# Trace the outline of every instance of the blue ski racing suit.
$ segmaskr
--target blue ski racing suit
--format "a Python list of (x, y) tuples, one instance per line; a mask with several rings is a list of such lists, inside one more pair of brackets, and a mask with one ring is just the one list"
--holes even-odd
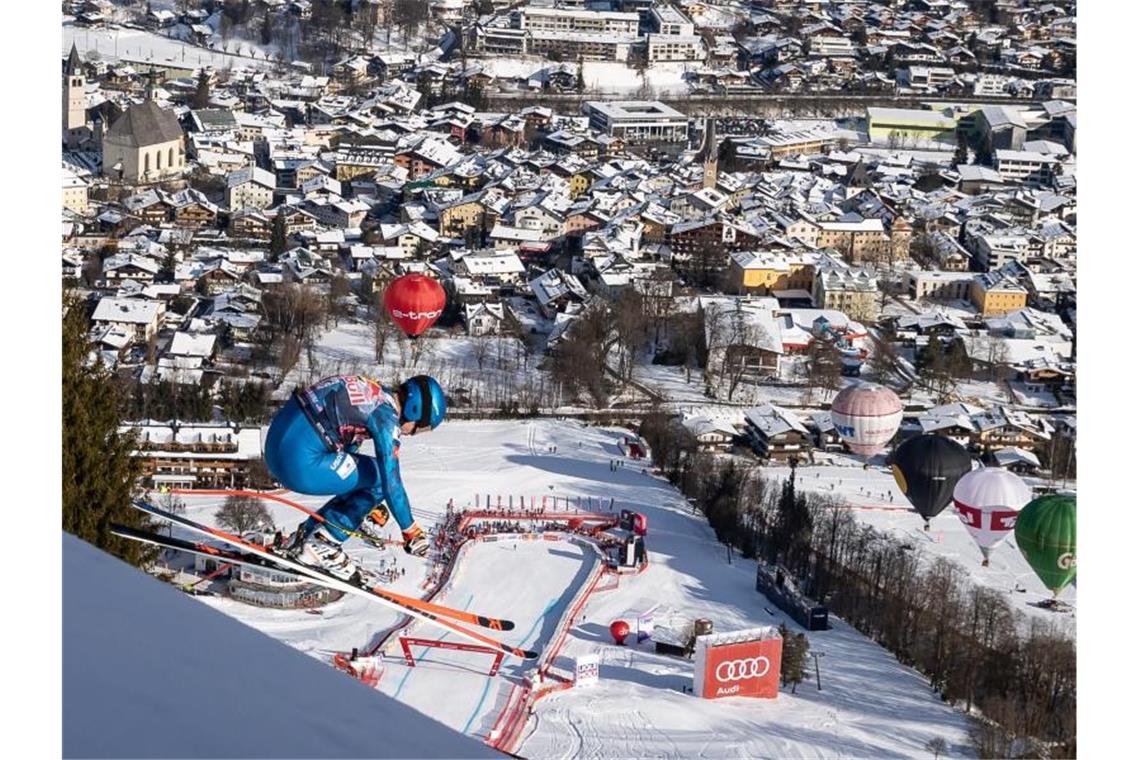
[[(334, 496), (317, 512), (327, 522), (326, 530), (342, 543), (356, 530), (374, 507), (384, 500), (402, 531), (407, 531), (414, 523), (408, 498), (401, 480), (398, 459), (400, 440), (400, 414), (395, 393), (384, 389), (376, 380), (360, 375), (340, 375), (323, 379), (306, 389), (298, 389), (271, 422), (265, 442), (265, 460), (270, 471), (285, 488), (304, 494)], [(375, 447), (375, 458), (359, 453), (359, 447), (366, 438), (371, 438)], [(309, 535), (321, 523), (311, 516), (303, 527), (303, 535)]]

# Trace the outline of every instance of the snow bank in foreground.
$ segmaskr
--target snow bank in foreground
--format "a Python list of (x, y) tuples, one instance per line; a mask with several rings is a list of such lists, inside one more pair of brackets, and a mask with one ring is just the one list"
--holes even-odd
[(352, 757), (498, 757), (494, 751), (304, 655), (196, 601), (70, 535), (63, 534), (63, 757), (230, 757), (329, 758)]

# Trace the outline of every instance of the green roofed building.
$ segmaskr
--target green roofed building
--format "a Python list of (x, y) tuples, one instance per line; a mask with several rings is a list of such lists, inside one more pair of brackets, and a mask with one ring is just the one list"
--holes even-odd
[(956, 138), (957, 119), (940, 111), (926, 110), (867, 107), (867, 129), (870, 140), (875, 144), (888, 144), (893, 136), (900, 144), (920, 144), (931, 141), (954, 143)]

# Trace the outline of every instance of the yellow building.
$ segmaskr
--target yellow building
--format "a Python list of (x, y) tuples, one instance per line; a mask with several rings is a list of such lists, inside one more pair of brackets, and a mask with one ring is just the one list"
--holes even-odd
[(931, 141), (955, 143), (958, 120), (939, 111), (928, 110), (867, 107), (867, 132), (872, 143), (881, 145), (896, 141), (900, 146)]
[(891, 253), (890, 239), (883, 227), (882, 220), (874, 217), (855, 221), (818, 222), (819, 231), (816, 237), (816, 245), (825, 248), (831, 248), (841, 253), (850, 263), (860, 263), (866, 261), (882, 261), (887, 259)]
[(483, 225), (484, 217), (484, 208), (482, 204), (474, 200), (461, 201), (454, 205), (440, 209), (438, 213), (439, 223), (439, 231), (443, 234), (450, 237), (462, 237), (468, 229), (479, 228)]
[(733, 292), (739, 294), (770, 295), (772, 291), (785, 290), (811, 290), (815, 269), (813, 262), (807, 255), (799, 253), (792, 254), (772, 251), (738, 252), (730, 255), (728, 288)]
[(71, 210), (80, 215), (86, 215), (89, 209), (88, 200), (88, 184), (72, 172), (65, 169), (63, 174), (62, 203), (63, 207)]
[(1011, 276), (1004, 274), (1000, 270), (976, 276), (971, 286), (970, 293), (971, 300), (983, 317), (998, 316), (1026, 307), (1028, 294), (1026, 289), (1016, 282)]

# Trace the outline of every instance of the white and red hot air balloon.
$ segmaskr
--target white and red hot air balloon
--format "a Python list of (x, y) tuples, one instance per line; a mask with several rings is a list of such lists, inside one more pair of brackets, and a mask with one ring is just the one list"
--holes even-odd
[(991, 551), (1014, 531), (1019, 511), (1032, 499), (1031, 491), (1019, 477), (1003, 469), (994, 467), (985, 467), (971, 471), (960, 478), (953, 492), (953, 502), (956, 512), (979, 547), (983, 556), (982, 566), (988, 566)]
[(831, 406), (831, 418), (837, 432), (846, 443), (849, 449), (856, 454), (869, 457), (879, 452), (893, 438), (899, 427), (903, 411), (902, 403), (896, 394), (888, 388), (872, 383), (859, 381), (845, 387), (835, 398)]

